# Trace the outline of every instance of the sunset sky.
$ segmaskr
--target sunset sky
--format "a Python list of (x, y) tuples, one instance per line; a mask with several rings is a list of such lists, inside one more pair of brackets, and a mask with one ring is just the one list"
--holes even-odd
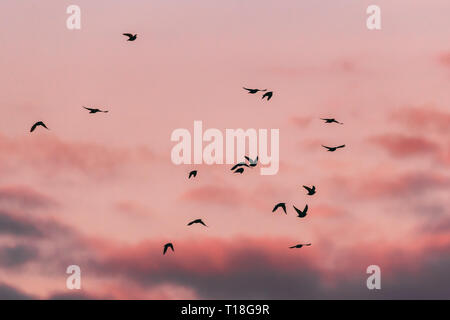
[[(229, 0), (225, 1), (125, 0), (0, 0), (0, 298), (216, 299), (427, 298), (450, 299), (450, 25), (448, 0), (323, 0)], [(174, 165), (171, 160), (171, 133), (180, 127), (193, 131), (194, 120), (202, 121), (204, 129), (280, 129), (280, 169), (276, 175), (260, 175), (259, 170), (246, 170), (243, 175), (233, 174), (229, 165)], [(66, 267), (78, 264), (82, 274), (82, 290), (66, 289)], [(382, 30), (366, 29), (367, 7), (373, 3), (381, 7)], [(66, 8), (74, 3), (81, 8), (81, 30), (68, 30)], [(382, 290), (367, 290), (368, 265), (380, 265)], [(241, 87), (271, 89), (275, 94), (269, 102), (245, 92)], [(306, 218), (298, 220), (291, 205), (301, 208), (307, 203), (310, 209)], [(277, 202), (287, 202), (288, 214), (270, 212)], [(82, 106), (97, 106), (110, 112), (91, 115)], [(301, 185), (317, 185), (317, 194), (309, 198)], [(41, 119), (51, 130), (40, 128), (30, 134), (30, 126)], [(175, 252), (162, 255), (164, 243), (173, 241)], [(324, 117), (335, 117), (345, 125), (323, 124)], [(347, 145), (332, 154), (320, 145)], [(201, 217), (209, 227), (185, 225)], [(127, 42), (122, 33), (138, 33), (137, 41)], [(313, 243), (310, 247), (293, 250), (287, 248), (298, 243)], [(187, 174), (197, 168), (197, 178), (188, 180)]]

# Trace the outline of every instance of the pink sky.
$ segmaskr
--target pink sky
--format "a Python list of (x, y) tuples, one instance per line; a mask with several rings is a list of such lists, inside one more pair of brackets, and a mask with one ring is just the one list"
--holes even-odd
[[(0, 297), (75, 297), (127, 299), (266, 298), (450, 298), (448, 270), (450, 266), (450, 133), (450, 44), (449, 0), (307, 1), (239, 0), (221, 1), (109, 1), (3, 0), (0, 4), (1, 51), (0, 68)], [(280, 170), (276, 176), (260, 176), (258, 170), (248, 170), (241, 176), (232, 175), (229, 165), (174, 166), (170, 158), (172, 130), (185, 127), (192, 132), (194, 119), (203, 121), (204, 128), (280, 129)], [(382, 7), (382, 31), (369, 31), (366, 27), (366, 7), (372, 3)], [(374, 263), (382, 269), (382, 291), (374, 292), (366, 289), (366, 268)], [(82, 269), (82, 291), (66, 290), (66, 268), (73, 263)], [(82, 30), (71, 31), (66, 28), (66, 7), (72, 4), (81, 6)], [(269, 103), (245, 92), (241, 86), (273, 89), (275, 95)], [(308, 202), (310, 214), (302, 220), (296, 218), (291, 205), (301, 208)], [(277, 202), (288, 203), (288, 215), (270, 213)], [(106, 108), (110, 113), (89, 115), (82, 105)], [(202, 217), (210, 228), (186, 227), (188, 221)], [(42, 119), (51, 130), (28, 131), (32, 124)], [(317, 185), (318, 193), (312, 197), (305, 196), (302, 185)], [(176, 254), (162, 255), (162, 245), (171, 240)], [(320, 117), (335, 117), (345, 125), (324, 125)], [(335, 153), (326, 152), (320, 145), (347, 145)], [(287, 246), (308, 241), (313, 246), (291, 251)], [(125, 42), (124, 31), (139, 34), (136, 42)], [(187, 180), (187, 173), (195, 167), (200, 172), (195, 180)]]

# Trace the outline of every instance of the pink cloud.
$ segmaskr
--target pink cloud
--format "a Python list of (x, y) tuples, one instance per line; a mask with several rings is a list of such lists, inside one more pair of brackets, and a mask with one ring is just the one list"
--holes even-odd
[(430, 154), (434, 153), (439, 150), (439, 145), (421, 136), (411, 136), (400, 134), (383, 134), (370, 137), (368, 140), (373, 143), (383, 148), (387, 151), (392, 155), (398, 157), (404, 157), (416, 155)]
[(443, 65), (447, 67), (450, 67), (450, 52), (446, 52), (441, 54), (438, 56), (438, 62)]
[(212, 185), (197, 187), (183, 193), (180, 197), (182, 200), (195, 201), (205, 203), (212, 203), (222, 205), (233, 205), (244, 199), (246, 197), (236, 188), (227, 187)]
[(422, 106), (420, 107), (411, 107), (403, 108), (393, 113), (392, 116), (393, 119), (411, 129), (418, 130), (421, 132), (426, 133), (430, 130), (439, 132), (444, 133), (448, 132), (448, 128), (450, 127), (450, 112), (442, 111), (431, 106)]
[(26, 165), (32, 167), (38, 166), (49, 171), (73, 169), (86, 174), (98, 176), (107, 176), (116, 172), (121, 168), (132, 163), (145, 163), (149, 164), (155, 160), (155, 155), (148, 148), (142, 147), (133, 149), (109, 147), (94, 143), (84, 143), (64, 141), (58, 138), (51, 136), (20, 138), (10, 138), (0, 135), (0, 163), (10, 164), (9, 166), (18, 165)]
[(312, 121), (312, 117), (302, 116), (294, 116), (290, 118), (290, 122), (294, 124), (296, 126), (300, 127), (304, 127), (308, 126), (311, 122)]
[(431, 192), (437, 189), (448, 189), (450, 186), (450, 178), (431, 172), (409, 172), (406, 173), (387, 175), (382, 176), (378, 175), (371, 175), (362, 179), (358, 179), (358, 187), (354, 190), (358, 195), (376, 198), (381, 196), (398, 197), (403, 197), (412, 194), (421, 194), (427, 192)]

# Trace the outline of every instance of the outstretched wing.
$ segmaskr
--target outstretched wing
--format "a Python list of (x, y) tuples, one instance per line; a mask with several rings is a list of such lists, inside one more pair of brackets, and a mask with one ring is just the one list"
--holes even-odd
[(170, 247), (172, 250), (173, 252), (174, 250), (172, 243), (169, 243), (165, 245), (164, 248), (163, 254), (165, 254)]
[(245, 158), (249, 163), (254, 165), (255, 164), (256, 164), (258, 160), (258, 156), (254, 159), (256, 160), (253, 160), (247, 156), (245, 156)]
[(233, 173), (241, 173), (241, 175), (244, 171), (244, 168), (239, 168)]
[(83, 106), (84, 109), (85, 107), (85, 109), (90, 111), (94, 111), (94, 109)]
[(263, 100), (266, 96), (267, 97), (267, 101), (269, 101), (271, 98), (273, 94), (272, 92), (266, 92), (262, 97)]
[(344, 148), (345, 146), (345, 144), (337, 147), (335, 148)]
[(249, 166), (243, 162), (241, 162), (237, 164), (232, 167), (231, 170), (232, 171), (241, 166)]
[(307, 186), (303, 185), (304, 188), (309, 192), (311, 192), (313, 190)]
[(193, 170), (195, 171), (191, 171), (189, 174), (189, 178), (188, 176), (189, 180), (192, 176), (196, 177), (197, 171)]
[(278, 204), (273, 208), (272, 212), (274, 212), (279, 208), (281, 207), (285, 213), (286, 214), (287, 214), (285, 205), (284, 203), (280, 203)]
[(297, 213), (298, 215), (298, 217), (302, 218), (306, 216), (307, 205), (306, 204), (305, 211), (302, 211), (297, 208), (294, 205), (293, 207)]
[(129, 37), (129, 38), (133, 37), (133, 35), (129, 33), (123, 33), (123, 35)]
[(41, 126), (47, 129), (48, 129), (45, 124), (41, 121), (36, 122), (32, 127), (31, 126), (30, 132), (33, 132), (36, 128), (37, 126)]

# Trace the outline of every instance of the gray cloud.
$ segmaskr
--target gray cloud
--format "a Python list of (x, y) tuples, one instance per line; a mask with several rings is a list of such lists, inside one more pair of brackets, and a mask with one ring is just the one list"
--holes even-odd
[(34, 259), (38, 257), (38, 250), (35, 246), (21, 245), (17, 245), (13, 246), (8, 246), (0, 247), (0, 265), (7, 268), (16, 267), (21, 266)]
[(52, 206), (56, 204), (54, 200), (47, 196), (38, 192), (31, 188), (23, 186), (9, 186), (0, 188), (0, 205), (3, 207), (8, 206), (15, 206), (24, 209), (44, 208)]
[[(204, 256), (200, 253), (193, 253), (188, 264), (172, 260), (167, 263), (167, 257), (140, 255), (132, 256), (126, 255), (122, 257), (118, 256), (93, 264), (89, 267), (99, 275), (120, 278), (124, 281), (131, 281), (136, 285), (149, 289), (164, 284), (170, 284), (190, 288), (202, 299), (450, 299), (450, 278), (448, 272), (450, 265), (450, 258), (445, 255), (449, 248), (430, 248), (425, 251), (416, 265), (411, 266), (411, 262), (416, 260), (406, 253), (400, 254), (388, 249), (385, 257), (378, 258), (381, 269), (382, 290), (369, 290), (366, 285), (366, 281), (369, 276), (365, 271), (369, 264), (376, 264), (377, 262), (368, 263), (366, 258), (373, 256), (366, 252), (361, 253), (361, 258), (356, 259), (345, 272), (321, 271), (319, 266), (311, 265), (305, 254), (306, 250), (288, 251), (294, 256), (271, 252), (259, 247), (252, 246), (246, 249), (220, 247), (220, 261), (226, 261), (218, 267), (212, 256)], [(399, 260), (384, 267), (381, 262), (390, 260), (388, 256), (397, 256)], [(205, 261), (192, 265), (193, 261)]]
[(24, 293), (17, 289), (8, 285), (0, 283), (0, 300), (27, 300), (34, 299), (34, 297), (25, 293)]
[(0, 235), (2, 234), (19, 236), (28, 237), (39, 237), (43, 236), (42, 232), (34, 223), (23, 218), (14, 216), (0, 211)]

